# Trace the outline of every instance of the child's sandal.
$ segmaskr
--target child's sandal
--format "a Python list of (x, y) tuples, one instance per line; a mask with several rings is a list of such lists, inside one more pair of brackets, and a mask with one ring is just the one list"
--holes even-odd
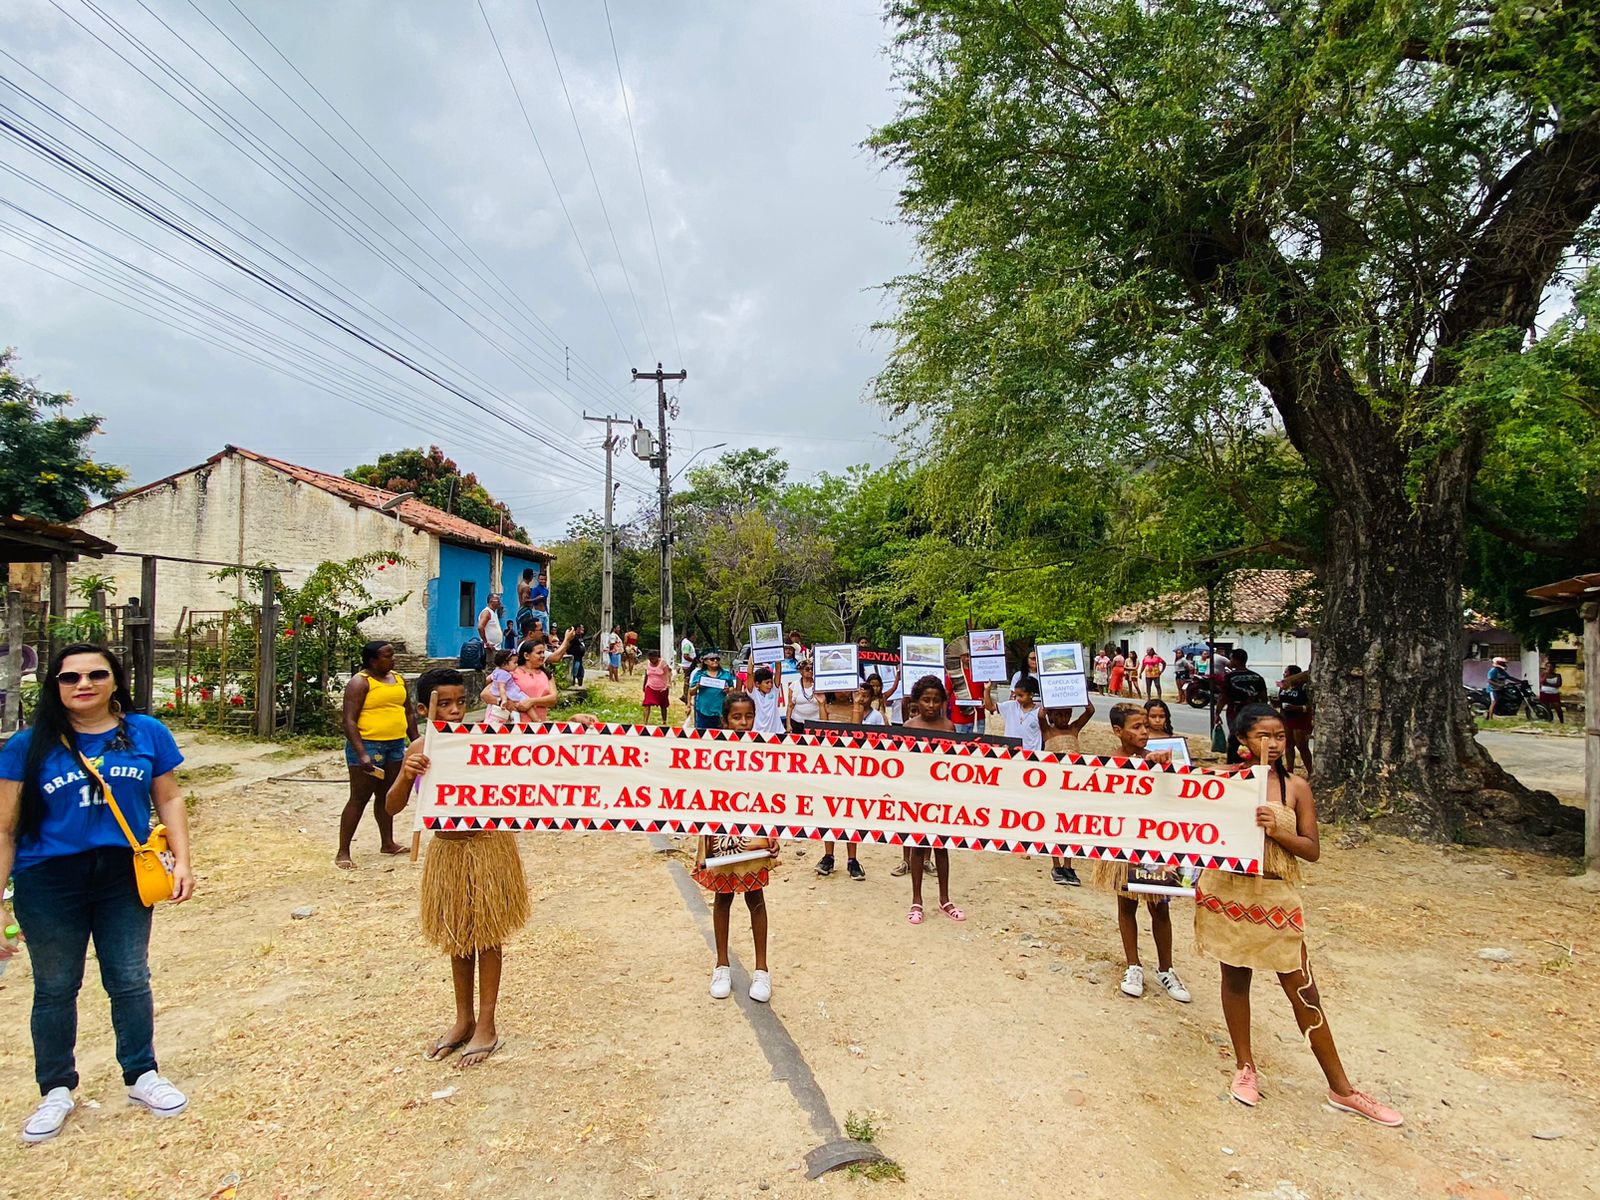
[(913, 904), (910, 908), (907, 919), (910, 924), (917, 925), (923, 923), (924, 917), (923, 905), (919, 904)]
[(940, 905), (940, 911), (952, 920), (963, 923), (966, 919), (966, 914), (952, 902), (947, 902)]

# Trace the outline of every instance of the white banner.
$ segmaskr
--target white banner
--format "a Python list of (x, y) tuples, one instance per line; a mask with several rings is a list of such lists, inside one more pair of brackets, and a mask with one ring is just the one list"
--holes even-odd
[(603, 830), (628, 832), (727, 833), (1052, 854), (1258, 872), (1264, 841), (1254, 815), (1267, 790), (1264, 768), (1229, 774), (1110, 758), (1031, 752), (974, 740), (941, 740), (902, 731), (881, 734), (827, 733), (768, 735), (637, 726), (503, 726), (438, 724), (429, 736), (430, 769), (418, 784), (424, 824), (432, 829)]

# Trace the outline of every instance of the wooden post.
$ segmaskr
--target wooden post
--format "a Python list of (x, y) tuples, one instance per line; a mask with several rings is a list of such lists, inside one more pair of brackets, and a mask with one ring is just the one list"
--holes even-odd
[(109, 645), (112, 633), (107, 607), (108, 603), (106, 592), (102, 589), (97, 589), (91, 598), (90, 605), (91, 610), (99, 616), (103, 632), (99, 640), (102, 645)]
[(23, 597), (19, 590), (12, 589), (7, 592), (6, 616), (7, 620), (8, 653), (6, 660), (6, 683), (3, 727), (7, 730), (15, 730), (20, 727), (22, 706), (22, 675), (24, 626), (22, 605)]
[(55, 655), (64, 643), (60, 634), (55, 631), (56, 622), (67, 620), (68, 573), (66, 557), (57, 554), (51, 558), (49, 586), (49, 610), (47, 622), (48, 638), (47, 652), (49, 660), (53, 661)]
[(300, 687), (299, 652), (302, 633), (298, 628), (291, 639), (291, 684), (286, 730), (291, 736), (297, 728), (297, 715)]
[(1583, 622), (1583, 651), (1585, 675), (1585, 789), (1586, 809), (1585, 832), (1585, 857), (1587, 871), (1594, 872), (1600, 869), (1600, 602), (1590, 601), (1580, 606), (1580, 612)]
[(276, 573), (270, 569), (262, 572), (262, 591), (258, 637), (258, 663), (256, 693), (255, 730), (259, 737), (271, 738), (276, 730), (276, 627), (278, 616), (275, 600)]
[(145, 622), (138, 642), (141, 652), (141, 676), (142, 696), (136, 695), (143, 711), (149, 713), (154, 705), (156, 595), (157, 583), (157, 560), (146, 555), (141, 560), (141, 597)]

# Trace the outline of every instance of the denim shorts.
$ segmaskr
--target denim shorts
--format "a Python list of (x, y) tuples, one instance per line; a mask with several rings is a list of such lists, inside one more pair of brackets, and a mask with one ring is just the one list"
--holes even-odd
[[(404, 738), (395, 740), (364, 740), (364, 746), (368, 756), (375, 765), (383, 767), (403, 761), (407, 747), (407, 742)], [(354, 746), (347, 741), (345, 755), (348, 767), (356, 767), (360, 765), (359, 756)]]

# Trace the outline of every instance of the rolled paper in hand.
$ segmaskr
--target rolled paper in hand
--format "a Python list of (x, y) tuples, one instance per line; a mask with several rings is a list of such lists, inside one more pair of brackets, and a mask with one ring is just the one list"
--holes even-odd
[(774, 851), (770, 850), (751, 850), (707, 858), (703, 865), (708, 869), (773, 857)]

